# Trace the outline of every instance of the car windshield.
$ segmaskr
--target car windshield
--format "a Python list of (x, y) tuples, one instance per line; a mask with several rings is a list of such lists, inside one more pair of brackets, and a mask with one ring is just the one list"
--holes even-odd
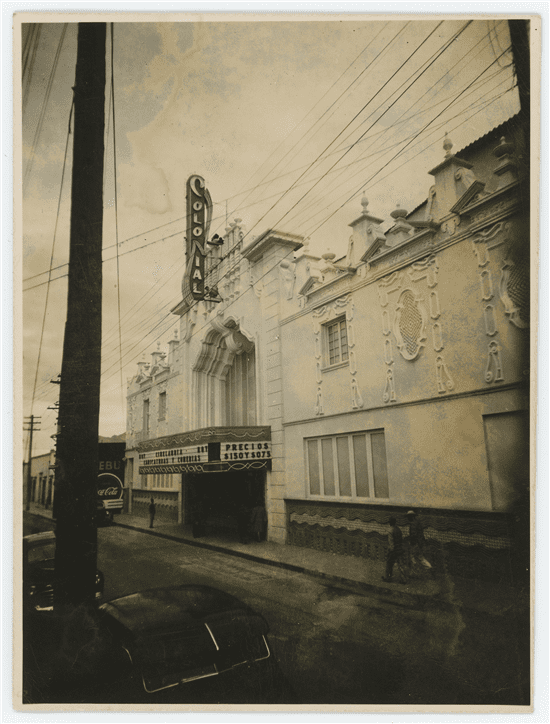
[(55, 542), (53, 541), (42, 544), (44, 545), (35, 546), (30, 549), (28, 553), (28, 562), (32, 564), (38, 562), (48, 560), (53, 560), (55, 557)]

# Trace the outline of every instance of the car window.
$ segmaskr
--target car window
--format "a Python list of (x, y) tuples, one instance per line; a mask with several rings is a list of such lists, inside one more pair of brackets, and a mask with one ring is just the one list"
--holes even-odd
[(46, 560), (51, 560), (55, 558), (55, 542), (49, 542), (42, 545), (33, 547), (29, 550), (28, 555), (28, 562), (33, 563)]

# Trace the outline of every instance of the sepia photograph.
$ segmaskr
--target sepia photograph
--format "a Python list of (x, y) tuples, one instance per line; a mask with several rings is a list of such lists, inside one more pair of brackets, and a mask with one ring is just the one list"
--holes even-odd
[(527, 14), (141, 13), (16, 12), (13, 16), (15, 417), (13, 542), (14, 628), (13, 707), (18, 711), (320, 711), (533, 711), (534, 502), (539, 202), (541, 17)]

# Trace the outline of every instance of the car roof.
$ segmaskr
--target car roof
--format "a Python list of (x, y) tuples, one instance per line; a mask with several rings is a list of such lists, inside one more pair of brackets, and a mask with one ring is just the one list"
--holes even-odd
[(45, 531), (25, 536), (24, 536), (23, 540), (26, 547), (32, 547), (45, 544), (56, 541), (55, 531)]
[(233, 596), (217, 589), (206, 586), (182, 584), (184, 585), (159, 588), (139, 592), (116, 599), (101, 605), (102, 610), (135, 635), (141, 635), (155, 632), (200, 626), (204, 620), (211, 616), (222, 615), (228, 613), (244, 615), (257, 616), (251, 608)]

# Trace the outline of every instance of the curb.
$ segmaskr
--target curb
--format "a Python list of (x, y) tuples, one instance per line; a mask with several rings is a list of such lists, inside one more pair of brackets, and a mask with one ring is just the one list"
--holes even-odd
[[(455, 612), (460, 609), (474, 612), (479, 615), (490, 617), (512, 617), (516, 618), (525, 614), (525, 606), (512, 606), (506, 610), (490, 611), (460, 601), (452, 603), (443, 599), (440, 594), (431, 595), (390, 589), (371, 583), (349, 579), (287, 562), (268, 559), (250, 553), (235, 550), (209, 543), (183, 538), (166, 533), (117, 521), (116, 527), (124, 528), (180, 543), (248, 560), (253, 562), (304, 574), (337, 584), (346, 588), (359, 595), (370, 594), (375, 594), (380, 602), (411, 609), (422, 610), (430, 607), (449, 612)], [(39, 511), (26, 511), (48, 520), (52, 520), (51, 515), (45, 515)]]
[(238, 551), (213, 544), (187, 539), (125, 523), (117, 522), (116, 527), (125, 528), (188, 545), (230, 555), (262, 564), (280, 568), (308, 575), (338, 584), (347, 588), (358, 594), (375, 594), (381, 602), (421, 611), (429, 606), (450, 612), (454, 612), (458, 609), (470, 610), (482, 615), (491, 616), (503, 616), (516, 615), (517, 611), (511, 610), (492, 613), (475, 608), (461, 602), (451, 603), (441, 598), (439, 594), (431, 595), (390, 589), (374, 584), (346, 578), (290, 563), (268, 559), (242, 551)]

